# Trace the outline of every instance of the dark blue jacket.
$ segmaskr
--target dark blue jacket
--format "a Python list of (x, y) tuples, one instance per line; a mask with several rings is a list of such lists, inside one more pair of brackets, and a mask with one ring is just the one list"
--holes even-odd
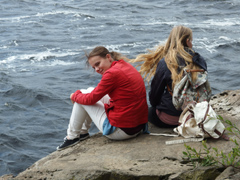
[[(149, 93), (149, 99), (151, 106), (155, 107), (155, 108), (168, 114), (174, 116), (180, 116), (180, 115), (182, 111), (180, 111), (176, 110), (172, 102), (172, 97), (168, 90), (167, 89), (167, 85), (171, 88), (172, 88), (172, 84), (171, 73), (167, 66), (167, 65), (164, 58), (159, 61), (159, 62), (157, 66), (156, 72), (153, 79), (151, 83), (151, 89)], [(190, 53), (193, 57), (193, 62), (197, 64), (198, 66), (207, 71), (207, 65), (204, 59), (199, 54), (195, 52), (194, 54)], [(186, 66), (184, 59), (180, 58), (179, 59), (179, 66), (184, 67)]]

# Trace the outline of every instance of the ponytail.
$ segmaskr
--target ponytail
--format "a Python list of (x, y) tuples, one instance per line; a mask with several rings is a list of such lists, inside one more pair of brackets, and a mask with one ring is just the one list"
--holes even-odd
[(111, 55), (112, 59), (116, 61), (117, 60), (123, 59), (127, 61), (129, 59), (127, 58), (121, 54), (117, 52), (113, 51), (109, 52), (110, 51), (106, 48), (102, 46), (98, 46), (94, 48), (89, 54), (85, 52), (85, 56), (87, 57), (87, 62), (88, 64), (88, 60), (92, 57), (97, 56), (103, 57), (101, 58), (106, 58), (106, 55), (109, 54)]

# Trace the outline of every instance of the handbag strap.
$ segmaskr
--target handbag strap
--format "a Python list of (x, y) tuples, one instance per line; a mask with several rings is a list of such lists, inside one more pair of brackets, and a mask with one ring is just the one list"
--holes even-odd
[(186, 69), (186, 71), (187, 73), (192, 72), (204, 72), (206, 70), (200, 69)]
[(170, 95), (173, 96), (173, 92), (167, 84), (167, 88)]
[[(185, 70), (187, 73), (192, 72), (203, 72), (206, 70), (200, 69), (185, 69)], [(167, 85), (167, 89), (171, 96), (173, 96), (173, 92), (169, 86), (170, 85)]]
[(203, 119), (198, 125), (201, 129), (202, 128), (205, 133), (206, 133), (206, 132), (203, 127), (203, 123), (206, 119), (208, 115), (209, 109), (209, 105), (210, 107), (209, 103), (208, 106)]
[[(206, 119), (207, 118), (210, 107), (209, 103), (208, 106), (203, 120), (198, 124), (200, 128), (202, 128), (204, 132), (205, 133), (209, 135), (209, 136), (213, 138), (207, 131), (206, 132), (203, 126), (203, 123)], [(228, 136), (224, 134), (225, 130), (224, 129), (223, 133), (221, 133), (217, 130), (215, 128), (214, 132), (217, 134), (223, 139), (227, 141), (231, 140), (230, 139)]]

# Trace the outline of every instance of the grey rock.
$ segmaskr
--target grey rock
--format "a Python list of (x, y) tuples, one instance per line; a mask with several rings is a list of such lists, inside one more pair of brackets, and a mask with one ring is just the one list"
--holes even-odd
[[(54, 152), (34, 163), (31, 167), (20, 173), (15, 177), (8, 175), (0, 177), (3, 180), (29, 180), (43, 179), (52, 180), (85, 180), (89, 179), (94, 180), (147, 180), (172, 179), (170, 180), (193, 179), (213, 179), (229, 178), (236, 176), (239, 178), (240, 176), (237, 172), (232, 173), (229, 169), (224, 170), (223, 168), (212, 167), (200, 168), (194, 169), (192, 165), (183, 161), (183, 152), (185, 148), (183, 144), (166, 145), (165, 142), (171, 140), (182, 139), (182, 137), (153, 136), (145, 134), (141, 134), (136, 138), (124, 141), (113, 141), (108, 139), (100, 134), (96, 134), (90, 138), (74, 146), (64, 150)], [(234, 91), (225, 91), (212, 97), (211, 104), (217, 113), (230, 120), (239, 127), (240, 97), (240, 90)], [(234, 145), (231, 141), (226, 141), (222, 139), (208, 139), (207, 143), (209, 147), (215, 147), (224, 152), (229, 152)], [(157, 128), (149, 123), (149, 131), (155, 133), (166, 133), (173, 134), (172, 129), (167, 129)], [(198, 150), (202, 147), (200, 142), (189, 142), (188, 145)], [(228, 136), (234, 138), (233, 134)]]
[(239, 172), (240, 170), (236, 170), (238, 169), (231, 167), (229, 167), (225, 169), (215, 180), (231, 180), (229, 179), (234, 180), (239, 180), (240, 178), (240, 172)]

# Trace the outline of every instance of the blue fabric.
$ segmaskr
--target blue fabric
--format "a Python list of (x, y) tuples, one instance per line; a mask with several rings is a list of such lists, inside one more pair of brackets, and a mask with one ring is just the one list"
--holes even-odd
[(148, 130), (148, 123), (146, 123), (143, 129), (143, 132), (141, 133), (146, 134), (150, 134), (150, 132)]
[[(113, 133), (115, 131), (116, 127), (111, 125), (109, 122), (108, 118), (107, 117), (104, 121), (103, 126), (103, 135), (109, 135)], [(143, 134), (150, 134), (150, 132), (148, 130), (148, 123), (146, 123), (143, 129)]]
[(103, 126), (103, 135), (108, 135), (114, 132), (116, 128), (117, 127), (112, 126), (109, 122), (108, 118), (107, 117), (104, 121)]

